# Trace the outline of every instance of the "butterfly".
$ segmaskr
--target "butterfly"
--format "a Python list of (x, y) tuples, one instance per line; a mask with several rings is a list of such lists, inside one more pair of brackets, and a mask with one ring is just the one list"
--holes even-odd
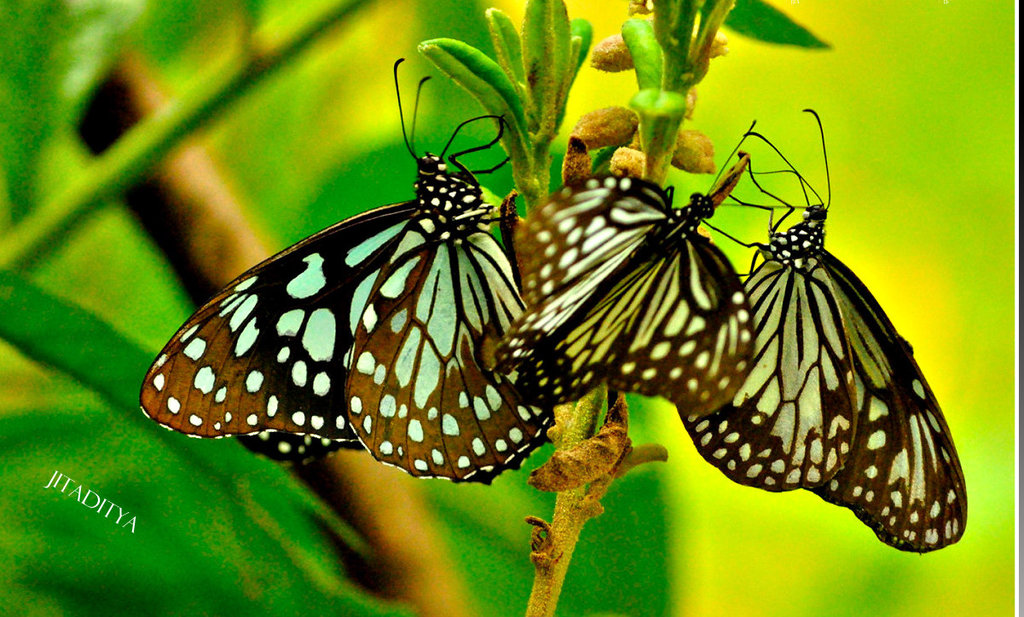
[(445, 157), (428, 154), (417, 158), (416, 200), (384, 206), (345, 220), (302, 241), (245, 272), (193, 314), (167, 344), (145, 376), (140, 399), (145, 413), (166, 427), (200, 438), (270, 433), (265, 439), (249, 438), (249, 445), (286, 459), (342, 447), (364, 447), (375, 458), (417, 476), (486, 482), (505, 469), (517, 467), (523, 458), (546, 439), (544, 430), (552, 423), (551, 411), (524, 402), (514, 387), (517, 375), (489, 370), (477, 355), (484, 340), (503, 336), (523, 308), (507, 255), (488, 230), (495, 210), (485, 202), (477, 180), (457, 157), (498, 143), (502, 123), (493, 143)]
[(832, 503), (849, 508), (884, 542), (901, 550), (927, 552), (957, 542), (963, 533), (967, 509), (964, 477), (945, 417), (913, 356), (912, 347), (900, 336), (869, 290), (844, 264), (823, 248), (827, 205), (811, 205), (804, 212), (803, 221), (780, 233), (775, 225), (768, 245), (758, 245), (762, 262), (744, 283), (753, 309), (756, 338), (754, 356), (749, 375), (731, 403), (708, 417), (688, 416), (683, 420), (700, 454), (734, 482), (773, 491), (807, 488)]
[(751, 316), (743, 286), (724, 254), (696, 231), (702, 220), (711, 216), (742, 173), (742, 161), (710, 195), (694, 194), (685, 208), (672, 209), (672, 196), (653, 183), (631, 178), (593, 178), (581, 186), (563, 188), (518, 228), (515, 241), (523, 276), (523, 295), (529, 308), (514, 324), (495, 354), (500, 367), (519, 372), (518, 388), (535, 404), (550, 405), (576, 400), (603, 381), (612, 389), (666, 397), (687, 413), (708, 414), (730, 400), (745, 376), (754, 343)]

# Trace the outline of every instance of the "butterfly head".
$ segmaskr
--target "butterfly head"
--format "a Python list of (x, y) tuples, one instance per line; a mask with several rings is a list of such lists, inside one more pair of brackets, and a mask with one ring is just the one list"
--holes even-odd
[(423, 226), (428, 235), (436, 235), (444, 241), (452, 234), (465, 234), (488, 229), (493, 207), (485, 202), (479, 186), (472, 174), (456, 164), (454, 171), (451, 164), (438, 156), (427, 153), (417, 159), (418, 175), (415, 185), (418, 206), (425, 222)]
[(709, 196), (699, 193), (693, 193), (687, 206), (683, 208), (670, 210), (670, 219), (675, 225), (679, 225), (681, 229), (687, 236), (695, 233), (697, 228), (703, 220), (711, 217), (714, 213), (715, 206), (713, 201)]
[(820, 205), (813, 205), (806, 208), (803, 214), (803, 219), (807, 225), (815, 227), (822, 226), (827, 217), (827, 208)]
[(773, 260), (799, 268), (807, 267), (809, 259), (818, 255), (824, 246), (824, 223), (828, 212), (823, 206), (811, 206), (805, 209), (802, 221), (784, 232), (773, 233), (768, 248), (768, 252)]

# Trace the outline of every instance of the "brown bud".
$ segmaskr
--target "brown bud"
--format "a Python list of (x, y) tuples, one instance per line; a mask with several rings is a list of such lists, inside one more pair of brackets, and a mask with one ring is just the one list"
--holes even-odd
[(606, 72), (620, 72), (634, 68), (633, 60), (621, 34), (614, 34), (601, 41), (594, 46), (591, 56), (591, 66), (598, 70)]
[(624, 177), (642, 178), (644, 173), (645, 161), (645, 153), (628, 147), (621, 147), (616, 150), (611, 159), (610, 164), (611, 173), (617, 176)]
[(709, 57), (713, 58), (726, 55), (729, 51), (728, 46), (728, 38), (720, 29), (716, 34), (709, 53)]
[(674, 167), (690, 173), (714, 173), (716, 169), (714, 161), (714, 147), (709, 138), (699, 131), (691, 130), (684, 130), (679, 132), (676, 142), (676, 148), (671, 162)]
[(586, 144), (588, 149), (593, 149), (629, 143), (636, 131), (639, 124), (639, 119), (636, 113), (627, 108), (615, 106), (592, 111), (582, 116), (577, 123), (572, 132), (572, 136), (582, 139)]
[(563, 160), (562, 171), (562, 177), (563, 185), (568, 186), (581, 184), (589, 178), (591, 174), (592, 161), (587, 151), (587, 142), (572, 134), (569, 139), (566, 154)]
[(647, 15), (653, 13), (653, 8), (651, 0), (630, 0), (628, 10), (628, 15), (632, 16), (637, 15)]
[(630, 440), (623, 425), (606, 425), (593, 437), (577, 444), (570, 449), (556, 451), (548, 461), (529, 475), (528, 483), (539, 490), (553, 492), (569, 490), (588, 484), (612, 472), (630, 447)]
[(688, 90), (686, 97), (686, 106), (685, 119), (692, 119), (697, 101), (697, 92), (695, 87)]

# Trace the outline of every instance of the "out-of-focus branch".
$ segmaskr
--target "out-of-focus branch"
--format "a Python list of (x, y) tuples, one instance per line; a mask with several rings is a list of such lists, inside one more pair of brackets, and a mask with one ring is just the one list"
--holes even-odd
[[(300, 469), (297, 475), (365, 536), (373, 548), (377, 562), (370, 564), (345, 554), (351, 577), (379, 595), (411, 603), (422, 616), (450, 617), (467, 615), (465, 595), (416, 481), (373, 461), (364, 451), (342, 451), (324, 461)], [(167, 256), (194, 301), (201, 302), (239, 273), (271, 254), (267, 242), (248, 223), (240, 205), (204, 147), (186, 144), (153, 171), (150, 178), (125, 190), (125, 201)], [(140, 120), (160, 112), (167, 103), (161, 89), (140, 57), (123, 60), (95, 97), (79, 131), (89, 147), (99, 153), (118, 141), (119, 136)]]
[(35, 210), (5, 235), (0, 243), (0, 268), (31, 265), (60, 243), (56, 239), (67, 234), (97, 207), (134, 186), (157, 164), (186, 137), (211, 120), (272, 73), (289, 64), (291, 60), (360, 8), (371, 3), (347, 0), (329, 7), (287, 36), (274, 40), (253, 38), (246, 42), (244, 56), (218, 72), (194, 90), (160, 109), (159, 113), (148, 116), (81, 171), (69, 185)]

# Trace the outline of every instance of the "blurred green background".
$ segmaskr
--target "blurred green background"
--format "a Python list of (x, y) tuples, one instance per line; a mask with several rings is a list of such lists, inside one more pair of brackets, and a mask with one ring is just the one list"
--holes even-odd
[[(666, 444), (671, 461), (632, 474), (611, 487), (604, 515), (586, 527), (568, 578), (560, 615), (1008, 615), (1014, 599), (1014, 4), (934, 0), (910, 3), (794, 1), (774, 4), (833, 46), (827, 52), (764, 44), (728, 32), (730, 54), (714, 61), (688, 128), (701, 129), (716, 143), (719, 165), (753, 119), (822, 192), (825, 184), (817, 130), (802, 108), (813, 107), (825, 122), (832, 186), (828, 247), (863, 279), (908, 341), (945, 411), (967, 477), (970, 509), (966, 533), (960, 544), (923, 557), (899, 552), (880, 543), (852, 514), (806, 493), (775, 495), (736, 486), (698, 457), (670, 406), (633, 398), (635, 439)], [(402, 609), (372, 599), (346, 582), (332, 561), (315, 511), (281, 470), (226, 441), (199, 442), (161, 430), (135, 410), (134, 401), (144, 365), (190, 312), (189, 300), (164, 259), (128, 213), (114, 200), (56, 243), (30, 268), (15, 267), (0, 280), (0, 308), (10, 326), (0, 344), (0, 555), (0, 605), (24, 614), (290, 614), (294, 613), (401, 614)], [(209, 150), (256, 224), (279, 249), (345, 216), (410, 197), (413, 166), (402, 146), (390, 67), (398, 56), (410, 58), (403, 75), (407, 89), (431, 68), (414, 54), (417, 41), (447, 35), (489, 48), (482, 20), (485, 4), (460, 0), (371, 2), (193, 136)], [(143, 55), (172, 97), (193, 93), (239, 55), (247, 25), (273, 41), (333, 3), (250, 0), (228, 2), (93, 0), (25, 3), (0, 8), (0, 246), (32, 211), (78, 180), (87, 157), (74, 129), (93, 88), (126, 48)], [(422, 481), (476, 615), (521, 614), (531, 585), (526, 514), (550, 517), (552, 500), (525, 487), (525, 471), (502, 475), (491, 488)], [(474, 102), (437, 78), (425, 90), (416, 142), (438, 149), (457, 122), (478, 113)], [(630, 74), (604, 75), (584, 67), (570, 99), (567, 123), (590, 109), (625, 104), (636, 86)], [(134, 536), (45, 487), (55, 468), (139, 516)], [(624, 0), (570, 1), (570, 16), (591, 20), (597, 41), (615, 32), (626, 14)], [(748, 211), (722, 209), (715, 222), (744, 239), (763, 240), (766, 221)], [(90, 388), (63, 372), (42, 366), (71, 358), (100, 376), (127, 375), (126, 387)], [(672, 177), (682, 191), (707, 190), (711, 178)], [(498, 193), (510, 188), (507, 172), (484, 181)], [(493, 2), (519, 21), (520, 2)], [(527, 466), (547, 458), (545, 448)]]

